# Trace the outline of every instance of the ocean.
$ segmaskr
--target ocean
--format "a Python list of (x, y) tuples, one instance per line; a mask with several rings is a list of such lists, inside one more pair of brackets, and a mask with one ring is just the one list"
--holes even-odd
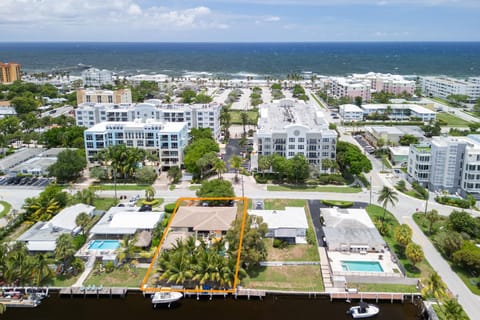
[(289, 74), (299, 74), (308, 79), (312, 74), (344, 76), (353, 73), (377, 72), (410, 75), (446, 75), (460, 78), (480, 75), (480, 42), (330, 42), (308, 43), (90, 43), (86, 42), (74, 43), (10, 43), (2, 42), (0, 46), (0, 61), (6, 62), (13, 61), (21, 64), (25, 72), (50, 72), (54, 70), (70, 70), (70, 74), (78, 74), (80, 70), (74, 68), (79, 64), (89, 65), (102, 69), (108, 69), (122, 75), (163, 73), (174, 77), (241, 78), (251, 77), (261, 79), (268, 77), (282, 78)]

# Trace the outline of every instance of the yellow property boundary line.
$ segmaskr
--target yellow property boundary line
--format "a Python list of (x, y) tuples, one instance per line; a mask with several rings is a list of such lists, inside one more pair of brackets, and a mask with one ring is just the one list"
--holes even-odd
[[(247, 215), (248, 201), (248, 197), (213, 197), (209, 198), (178, 198), (173, 212), (166, 227), (160, 242), (143, 280), (140, 287), (140, 290), (147, 293), (171, 291), (187, 293), (235, 293), (238, 283), (238, 275), (240, 264), (241, 253), (243, 246), (243, 239), (245, 226)], [(202, 289), (174, 289), (169, 287), (165, 288), (157, 288), (147, 287), (148, 280), (156, 262), (162, 246), (170, 230), (170, 226), (182, 201), (201, 201), (203, 200), (239, 200), (243, 201), (243, 211), (240, 235), (235, 271), (234, 281), (232, 289), (219, 290), (213, 289), (206, 290)]]

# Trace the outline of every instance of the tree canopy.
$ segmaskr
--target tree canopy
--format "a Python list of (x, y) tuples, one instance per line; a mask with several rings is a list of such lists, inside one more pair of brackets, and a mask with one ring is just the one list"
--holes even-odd
[(61, 183), (73, 181), (80, 177), (81, 173), (85, 168), (87, 164), (84, 152), (83, 150), (74, 150), (68, 149), (63, 151), (58, 154), (57, 161), (48, 168), (49, 175), (56, 177), (57, 181)]
[[(197, 196), (202, 198), (209, 197), (235, 197), (235, 193), (232, 185), (230, 181), (221, 179), (215, 179), (211, 180), (202, 182), (200, 189), (196, 191)], [(229, 201), (209, 201), (209, 204), (214, 205), (224, 205)]]
[(357, 175), (363, 172), (367, 173), (372, 170), (372, 166), (370, 161), (362, 152), (359, 148), (354, 145), (347, 142), (341, 141), (337, 141), (337, 162), (340, 168), (343, 172), (347, 171), (353, 174)]

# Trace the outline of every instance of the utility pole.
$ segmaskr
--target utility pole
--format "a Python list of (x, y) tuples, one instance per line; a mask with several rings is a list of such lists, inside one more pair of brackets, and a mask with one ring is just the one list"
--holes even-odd
[(429, 192), (427, 188), (426, 200), (425, 205), (425, 216), (427, 213), (428, 204), (429, 196)]
[(244, 178), (242, 174), (241, 178), (242, 186), (242, 198), (244, 198)]
[(373, 187), (372, 182), (372, 173), (370, 176), (370, 204), (372, 204), (372, 191)]

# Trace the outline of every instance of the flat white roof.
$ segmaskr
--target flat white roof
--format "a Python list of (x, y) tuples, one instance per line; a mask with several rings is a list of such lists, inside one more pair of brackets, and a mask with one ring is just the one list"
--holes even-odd
[(304, 229), (308, 229), (308, 223), (307, 221), (304, 207), (286, 207), (285, 210), (249, 210), (250, 214), (257, 216), (262, 217), (264, 222), (267, 223), (269, 229), (289, 228)]
[(408, 146), (399, 146), (395, 147), (390, 147), (388, 148), (391, 153), (396, 156), (407, 156), (409, 155), (409, 151), (410, 147)]
[(344, 104), (346, 105), (342, 105), (339, 107), (345, 111), (343, 112), (363, 112), (363, 110), (359, 107), (357, 105), (349, 104)]
[(77, 226), (75, 222), (76, 218), (80, 213), (84, 212), (91, 215), (95, 208), (96, 207), (80, 203), (63, 209), (48, 222), (42, 229), (46, 228), (48, 224), (55, 227), (71, 230), (74, 230)]
[(118, 207), (112, 207), (90, 231), (93, 234), (133, 234), (138, 230), (152, 230), (161, 218), (162, 218), (163, 214), (159, 212), (138, 212), (138, 208)]
[(368, 130), (374, 131), (381, 134), (393, 134), (401, 135), (405, 134), (399, 129), (395, 127), (381, 126), (373, 126), (365, 128)]

